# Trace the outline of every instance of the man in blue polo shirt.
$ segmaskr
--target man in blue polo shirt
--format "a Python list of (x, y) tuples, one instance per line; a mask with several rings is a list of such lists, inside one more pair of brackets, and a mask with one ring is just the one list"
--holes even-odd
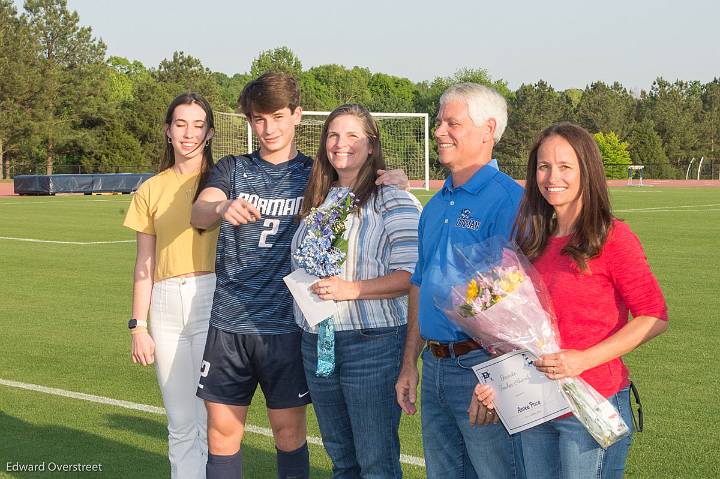
[(419, 259), (411, 281), (413, 285), (409, 294), (408, 328), (402, 368), (396, 387), (398, 403), (407, 414), (414, 414), (418, 381), (417, 358), (423, 350), (422, 411), (422, 434), (428, 478), (462, 477), (467, 478), (524, 478), (519, 437), (512, 438), (498, 421), (493, 411), (485, 409), (472, 395), (477, 380), (471, 367), (489, 359), (490, 355), (453, 323), (435, 306), (430, 278), (443, 269), (451, 258), (454, 247), (474, 244), (498, 235), (509, 238), (523, 191), (513, 179), (498, 170), (496, 161), (492, 159), (493, 145), (499, 141), (507, 123), (507, 107), (504, 98), (495, 90), (476, 84), (466, 83), (451, 87), (441, 97), (435, 132), (440, 162), (452, 172), (443, 187), (428, 203), (422, 213), (419, 228)]

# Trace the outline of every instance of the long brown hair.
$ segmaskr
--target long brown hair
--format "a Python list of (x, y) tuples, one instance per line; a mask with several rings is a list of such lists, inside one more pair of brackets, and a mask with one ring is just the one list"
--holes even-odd
[(536, 175), (539, 149), (546, 140), (554, 136), (562, 137), (572, 146), (578, 159), (580, 172), (580, 195), (582, 202), (581, 211), (573, 226), (573, 232), (562, 252), (571, 256), (581, 271), (587, 271), (587, 261), (601, 253), (613, 221), (602, 159), (599, 149), (594, 139), (583, 127), (567, 122), (553, 124), (542, 132), (530, 151), (528, 162), (525, 191), (514, 226), (515, 239), (527, 258), (534, 259), (541, 255), (557, 226), (553, 208), (540, 193)]
[(359, 206), (363, 205), (378, 191), (378, 187), (375, 183), (377, 169), (385, 169), (385, 163), (380, 140), (380, 134), (377, 124), (367, 109), (358, 104), (345, 104), (335, 109), (326, 119), (322, 129), (319, 148), (313, 166), (305, 193), (300, 216), (305, 218), (312, 208), (322, 204), (331, 187), (339, 178), (337, 173), (329, 161), (326, 147), (329, 125), (335, 118), (345, 115), (352, 115), (359, 119), (363, 127), (363, 132), (367, 136), (370, 152), (367, 159), (360, 168), (353, 191), (356, 196)]
[[(172, 101), (168, 107), (164, 120), (165, 128), (169, 129), (172, 123), (174, 111), (178, 106), (196, 104), (202, 108), (206, 115), (206, 124), (208, 132), (214, 129), (214, 117), (212, 109), (207, 100), (197, 93), (193, 92), (188, 92), (179, 95)], [(194, 195), (193, 202), (196, 200), (200, 192), (207, 183), (214, 164), (212, 153), (212, 138), (207, 138), (207, 132), (206, 135), (203, 147), (203, 157), (198, 184)], [(175, 165), (175, 154), (173, 145), (168, 140), (164, 134), (164, 150), (162, 159), (159, 168), (159, 173)]]

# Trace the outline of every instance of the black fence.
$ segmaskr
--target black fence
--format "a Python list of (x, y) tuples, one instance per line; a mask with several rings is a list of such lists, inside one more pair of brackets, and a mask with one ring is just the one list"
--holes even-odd
[[(99, 167), (89, 167), (79, 164), (53, 164), (52, 174), (101, 174), (124, 173), (143, 173), (153, 170), (149, 167), (140, 167), (137, 165), (118, 165)], [(9, 178), (13, 178), (20, 175), (47, 175), (47, 165), (44, 163), (19, 163), (11, 162), (8, 169)]]
[(60, 193), (82, 193), (86, 194), (99, 193), (133, 193), (146, 180), (151, 177), (151, 173), (140, 174), (136, 173), (126, 173), (120, 174), (112, 173), (110, 174), (78, 174), (28, 175), (16, 175), (13, 179), (15, 193), (22, 195), (52, 195)]

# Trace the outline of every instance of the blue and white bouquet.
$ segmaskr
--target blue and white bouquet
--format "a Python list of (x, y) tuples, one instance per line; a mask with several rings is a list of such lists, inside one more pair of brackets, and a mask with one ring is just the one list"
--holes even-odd
[(357, 203), (355, 195), (349, 190), (341, 191), (335, 194), (334, 201), (325, 207), (313, 208), (305, 219), (307, 232), (297, 251), (293, 255), (298, 263), (307, 273), (323, 278), (340, 274), (347, 252), (347, 242), (343, 237), (346, 227), (346, 221), (349, 214), (353, 212)]
[[(305, 219), (307, 230), (306, 234), (297, 250), (293, 255), (298, 264), (309, 274), (322, 278), (339, 275), (347, 255), (348, 242), (343, 236), (346, 230), (346, 221), (348, 217), (357, 207), (357, 200), (353, 192), (348, 189), (340, 189), (335, 195), (331, 202), (323, 207), (313, 208)], [(329, 377), (334, 370), (335, 361), (334, 354), (334, 327), (333, 318), (329, 317), (319, 324), (318, 349), (318, 361), (316, 373), (319, 377)]]

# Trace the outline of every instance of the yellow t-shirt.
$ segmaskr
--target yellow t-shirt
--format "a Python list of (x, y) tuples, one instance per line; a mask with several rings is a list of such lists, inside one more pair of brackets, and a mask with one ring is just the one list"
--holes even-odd
[(155, 236), (156, 240), (154, 282), (188, 273), (205, 271), (214, 272), (216, 247), (219, 230), (218, 227), (200, 233), (190, 225), (192, 202), (199, 177), (199, 172), (185, 175), (178, 174), (171, 169), (167, 169), (145, 181), (134, 195), (123, 224), (133, 230)]

